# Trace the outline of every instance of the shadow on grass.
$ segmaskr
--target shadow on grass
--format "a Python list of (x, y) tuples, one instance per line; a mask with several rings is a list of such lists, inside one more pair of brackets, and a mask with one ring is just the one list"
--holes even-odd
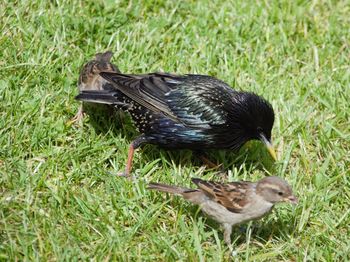
[[(262, 244), (268, 243), (272, 238), (279, 239), (283, 239), (288, 240), (289, 237), (293, 235), (295, 231), (295, 227), (293, 223), (289, 223), (282, 218), (278, 218), (277, 220), (261, 221), (254, 221), (235, 226), (232, 228), (231, 241), (235, 241), (234, 245), (238, 246), (246, 243), (247, 231), (250, 227), (251, 233), (250, 242), (258, 241)], [(197, 221), (199, 217), (203, 217), (203, 222), (205, 225), (204, 229), (207, 233), (213, 229), (217, 231), (221, 240), (223, 241), (224, 237), (223, 235), (224, 231), (220, 224), (207, 216), (199, 210), (198, 206), (193, 206), (188, 209), (188, 216), (192, 216), (195, 221)]]
[(111, 132), (125, 133), (124, 126), (128, 119), (125, 113), (120, 110), (115, 110), (114, 108), (107, 105), (99, 104), (88, 103), (84, 103), (83, 106), (85, 114), (89, 116), (89, 123), (94, 129), (97, 134), (105, 134), (111, 130), (113, 131)]

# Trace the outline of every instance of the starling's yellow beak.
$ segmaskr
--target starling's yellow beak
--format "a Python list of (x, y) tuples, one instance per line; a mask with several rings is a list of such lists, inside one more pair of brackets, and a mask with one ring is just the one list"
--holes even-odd
[(268, 151), (274, 160), (277, 161), (277, 156), (274, 148), (270, 141), (267, 139), (263, 133), (260, 133), (260, 139), (266, 146)]

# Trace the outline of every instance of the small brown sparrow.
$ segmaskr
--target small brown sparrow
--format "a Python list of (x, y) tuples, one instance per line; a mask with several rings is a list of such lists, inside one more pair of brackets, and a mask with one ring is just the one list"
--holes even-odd
[(232, 226), (247, 222), (251, 220), (258, 219), (269, 213), (275, 204), (281, 202), (290, 202), (297, 205), (298, 200), (293, 194), (292, 190), (288, 183), (282, 178), (274, 176), (264, 178), (257, 182), (250, 182), (246, 181), (226, 183), (226, 184), (194, 178), (192, 180), (198, 187), (198, 189), (192, 189), (156, 183), (149, 184), (148, 188), (181, 196), (194, 204), (200, 205), (201, 209), (210, 217), (220, 223), (224, 229), (224, 239), (227, 245), (230, 246), (231, 240)]
[[(104, 53), (97, 53), (94, 59), (85, 64), (82, 68), (79, 77), (78, 84), (78, 88), (79, 92), (90, 90), (100, 91), (103, 90), (108, 90), (112, 88), (112, 84), (99, 75), (100, 72), (111, 72), (120, 73), (119, 69), (112, 63), (110, 61), (113, 55), (112, 51), (108, 51)], [(69, 124), (80, 121), (84, 115), (86, 105), (82, 104), (79, 108), (77, 113), (69, 122)]]

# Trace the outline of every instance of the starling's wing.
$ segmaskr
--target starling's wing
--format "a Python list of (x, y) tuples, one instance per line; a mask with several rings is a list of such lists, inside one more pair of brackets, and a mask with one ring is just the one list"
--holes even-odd
[(252, 185), (252, 182), (232, 182), (227, 184), (217, 183), (219, 182), (206, 181), (196, 178), (191, 180), (210, 198), (223, 206), (228, 210), (235, 213), (241, 213), (244, 209), (248, 201), (248, 193)]
[(203, 128), (210, 128), (213, 126), (217, 126), (226, 125), (228, 121), (228, 115), (232, 107), (232, 99), (235, 93), (233, 89), (225, 83), (213, 77), (201, 75), (186, 75), (181, 83), (178, 87), (173, 89), (167, 94), (165, 94), (165, 101), (172, 111), (175, 114), (184, 122), (188, 125), (191, 125)]
[[(177, 122), (182, 122), (170, 109), (159, 97), (164, 96), (164, 94), (170, 91), (169, 83), (161, 79), (158, 74), (140, 75), (130, 75), (115, 73), (105, 72), (101, 72), (100, 75), (107, 80), (114, 84), (115, 88), (119, 90), (131, 99), (141, 105), (155, 112), (163, 113), (173, 120)], [(157, 96), (153, 95), (158, 92)], [(151, 92), (148, 90), (152, 89)]]
[(184, 123), (186, 125), (206, 128), (210, 125), (221, 125), (226, 123), (227, 111), (224, 107), (228, 107), (231, 101), (231, 96), (234, 91), (225, 83), (212, 77), (199, 75), (187, 75), (181, 76), (163, 73), (156, 73), (145, 75), (128, 75), (103, 72), (100, 75), (114, 84), (116, 88), (138, 103), (153, 111), (163, 113), (175, 121)]

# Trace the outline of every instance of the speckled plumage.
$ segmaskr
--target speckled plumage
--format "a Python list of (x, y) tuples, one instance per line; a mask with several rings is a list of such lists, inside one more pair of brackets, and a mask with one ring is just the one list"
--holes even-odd
[[(105, 72), (101, 72), (101, 76), (113, 84), (114, 89), (105, 91), (84, 91), (76, 98), (79, 100), (114, 105), (129, 112), (142, 135), (134, 141), (132, 147), (136, 148), (144, 143), (155, 144), (165, 148), (174, 149), (188, 148), (193, 150), (214, 149), (238, 149), (246, 142), (252, 139), (259, 139), (262, 134), (269, 142), (271, 138), (271, 131), (274, 120), (274, 113), (270, 104), (262, 98), (252, 93), (235, 91), (224, 82), (213, 77), (202, 75), (177, 75), (162, 73), (157, 73), (142, 75), (130, 75)], [(119, 96), (121, 91), (124, 96)]]

